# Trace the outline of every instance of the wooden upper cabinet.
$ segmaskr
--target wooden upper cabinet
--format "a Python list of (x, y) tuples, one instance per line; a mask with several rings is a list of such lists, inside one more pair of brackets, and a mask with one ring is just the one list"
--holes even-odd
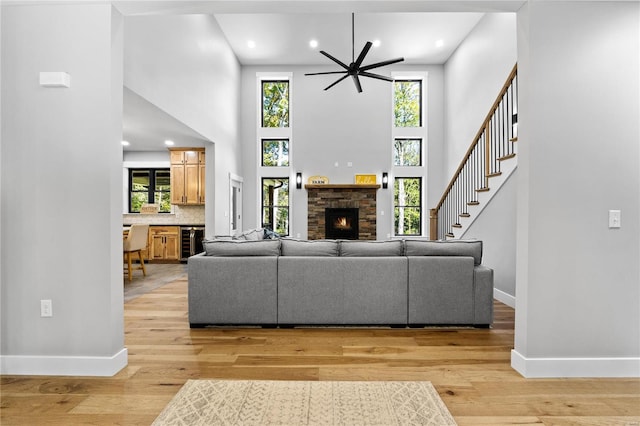
[(204, 180), (205, 170), (205, 152), (203, 148), (179, 148), (175, 149), (170, 149), (171, 173), (171, 194), (172, 204), (187, 205), (199, 205), (204, 204), (204, 196), (205, 184)]

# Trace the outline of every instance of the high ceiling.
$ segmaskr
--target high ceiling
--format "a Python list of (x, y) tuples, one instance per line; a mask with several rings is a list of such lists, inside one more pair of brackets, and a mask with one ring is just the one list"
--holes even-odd
[[(143, 15), (201, 13), (209, 13), (214, 15), (241, 65), (308, 65), (321, 67), (323, 71), (338, 67), (318, 52), (324, 50), (347, 64), (351, 62), (352, 52), (351, 12), (355, 12), (355, 57), (367, 41), (379, 40), (380, 46), (371, 49), (363, 64), (367, 64), (398, 57), (405, 57), (405, 64), (443, 64), (486, 12), (513, 12), (522, 4), (522, 0), (412, 1), (395, 0), (359, 1), (314, 0), (282, 1), (155, 1), (113, 2), (124, 15)], [(184, 140), (192, 146), (203, 137), (161, 111), (152, 111), (155, 107), (132, 93), (125, 91), (124, 140), (135, 138), (135, 146), (124, 147), (125, 150), (165, 150), (163, 143), (169, 133), (184, 135)], [(315, 39), (319, 45), (313, 49), (308, 43)], [(157, 125), (157, 118), (163, 119), (162, 128)], [(375, 70), (384, 74), (385, 67)], [(279, 13), (271, 13), (276, 8)]]

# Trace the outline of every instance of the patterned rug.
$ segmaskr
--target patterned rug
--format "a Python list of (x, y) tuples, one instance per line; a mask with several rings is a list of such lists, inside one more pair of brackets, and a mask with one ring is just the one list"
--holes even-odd
[(450, 413), (430, 382), (420, 381), (367, 382), (327, 381), (269, 381), (189, 380), (154, 421), (153, 425), (284, 425), (288, 426), (305, 425), (456, 425)]

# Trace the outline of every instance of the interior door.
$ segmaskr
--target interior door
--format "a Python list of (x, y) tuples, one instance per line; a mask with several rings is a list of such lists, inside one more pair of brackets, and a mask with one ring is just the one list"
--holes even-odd
[(243, 228), (242, 227), (242, 178), (235, 176), (230, 176), (230, 234), (235, 235), (241, 233)]

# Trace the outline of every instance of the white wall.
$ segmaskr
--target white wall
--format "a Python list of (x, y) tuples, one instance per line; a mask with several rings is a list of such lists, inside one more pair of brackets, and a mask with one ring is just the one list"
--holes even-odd
[(480, 21), (445, 64), (445, 127), (446, 147), (445, 156), (446, 164), (444, 189), (456, 170), (482, 124), (517, 60), (516, 14), (511, 13), (487, 13)]
[[(454, 53), (445, 65), (445, 103), (446, 167), (445, 186), (449, 182), (478, 131), (517, 60), (516, 13), (488, 13), (480, 21)], [(516, 205), (515, 176), (511, 176), (509, 182), (510, 188), (501, 189), (497, 200), (492, 199), (490, 203), (468, 230), (464, 231), (463, 238), (477, 238), (483, 241), (483, 264), (494, 269), (494, 284), (496, 295), (500, 300), (513, 306), (515, 301), (516, 239)], [(491, 187), (493, 192), (498, 188)]]
[[(23, 6), (3, 6), (2, 15), (2, 97), (1, 192), (2, 196), (1, 275), (1, 369), (2, 374), (69, 374), (113, 375), (126, 364), (126, 351), (124, 347), (122, 274), (121, 189), (122, 55), (122, 17), (108, 5), (52, 6)], [(65, 71), (71, 75), (71, 88), (43, 88), (38, 84), (40, 71)], [(40, 299), (50, 299), (53, 303), (53, 318), (40, 318)]]
[[(293, 128), (291, 152), (292, 160), (292, 179), (295, 172), (302, 172), (304, 182), (310, 175), (326, 175), (332, 183), (353, 183), (355, 174), (377, 174), (379, 179), (383, 171), (391, 172), (392, 158), (392, 85), (387, 82), (362, 78), (363, 92), (358, 94), (350, 78), (326, 91), (322, 90), (333, 81), (331, 77), (316, 77), (304, 76), (304, 72), (316, 72), (332, 68), (291, 66), (271, 67), (248, 67), (243, 67), (242, 80), (242, 133), (245, 192), (244, 205), (245, 218), (244, 227), (251, 228), (259, 225), (260, 188), (256, 168), (260, 161), (256, 130), (257, 104), (258, 100), (256, 74), (260, 72), (292, 72), (291, 120)], [(435, 188), (441, 187), (443, 139), (442, 119), (443, 101), (443, 67), (439, 65), (411, 66), (388, 67), (387, 71), (427, 71), (428, 135), (427, 147), (428, 175), (426, 180), (427, 202), (424, 210), (425, 226), (428, 230), (428, 207), (434, 204)], [(291, 235), (307, 237), (307, 194), (305, 188), (296, 191), (294, 187), (291, 191)], [(385, 239), (392, 229), (392, 184), (389, 189), (379, 189), (377, 195), (378, 216), (377, 239)], [(381, 209), (386, 213), (383, 217), (380, 213)], [(352, 167), (347, 166), (348, 161), (352, 163)]]
[[(518, 14), (518, 45), (520, 88), (518, 175), (518, 216), (516, 334), (512, 365), (525, 376), (640, 376), (640, 154), (639, 150), (640, 130), (640, 4), (636, 2), (576, 2), (530, 2)], [(622, 228), (608, 229), (608, 209), (622, 210)]]
[(208, 235), (228, 233), (228, 218), (223, 216), (229, 205), (229, 173), (242, 175), (239, 138), (239, 102), (240, 66), (213, 16), (209, 15), (180, 15), (176, 16), (156, 16), (126, 17), (125, 22), (125, 85), (133, 91), (213, 142), (206, 147), (207, 155), (205, 223)]

